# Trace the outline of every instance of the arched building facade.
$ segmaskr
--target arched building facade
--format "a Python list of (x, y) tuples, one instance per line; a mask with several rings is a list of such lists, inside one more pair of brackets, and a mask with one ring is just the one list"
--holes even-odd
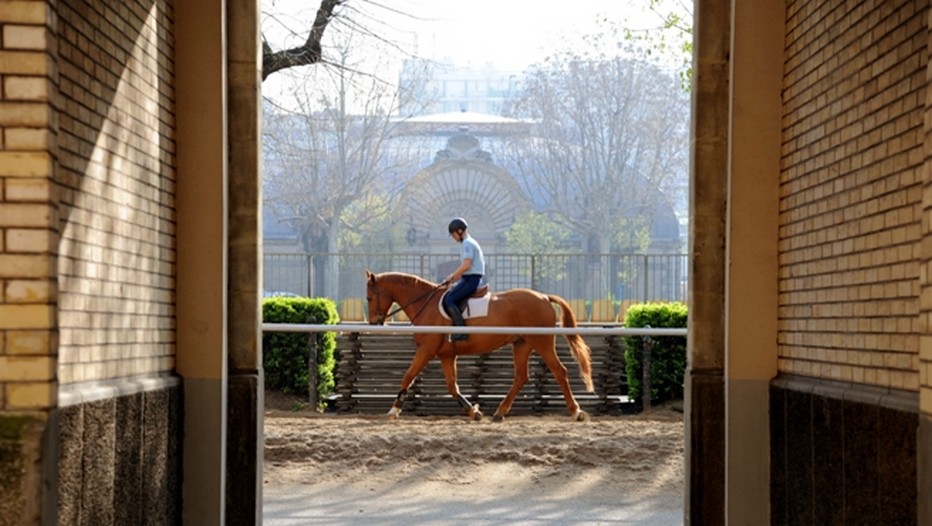
[(482, 241), (484, 250), (493, 252), (506, 250), (502, 234), (509, 229), (519, 214), (529, 209), (527, 198), (510, 173), (494, 163), (490, 154), (482, 149), (479, 139), (464, 130), (449, 137), (444, 149), (437, 152), (433, 163), (417, 172), (406, 186), (403, 214), (407, 214), (412, 218), (411, 225), (419, 232), (425, 232), (425, 246), (417, 248), (433, 253), (449, 253), (451, 244), (445, 230), (446, 224), (454, 217), (468, 217), (471, 232)]

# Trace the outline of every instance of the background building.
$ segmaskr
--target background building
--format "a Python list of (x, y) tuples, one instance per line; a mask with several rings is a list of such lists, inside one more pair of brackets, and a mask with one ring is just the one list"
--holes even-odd
[[(365, 296), (363, 271), (408, 271), (438, 282), (459, 264), (459, 248), (447, 235), (446, 226), (452, 217), (464, 217), (489, 258), (489, 277), (494, 289), (529, 287), (586, 301), (603, 298), (608, 290), (618, 300), (685, 300), (685, 263), (678, 222), (670, 200), (655, 190), (654, 205), (641, 211), (649, 220), (649, 242), (645, 254), (669, 256), (646, 260), (629, 254), (590, 254), (586, 240), (572, 236), (562, 250), (580, 257), (553, 254), (566, 271), (558, 281), (534, 278), (521, 268), (529, 266), (529, 254), (520, 254), (506, 242), (506, 233), (523, 213), (543, 207), (524, 190), (535, 183), (519, 178), (511, 171), (506, 144), (515, 137), (533, 134), (533, 123), (474, 112), (454, 112), (410, 118), (398, 123), (392, 140), (398, 149), (408, 149), (406, 143), (419, 144), (422, 151), (432, 154), (417, 171), (404, 177), (396, 216), (406, 240), (389, 250), (398, 257), (388, 256), (385, 250), (352, 250), (330, 255), (324, 253), (304, 254), (300, 237), (285, 221), (275, 221), (273, 206), (266, 206), (264, 275), (266, 291), (332, 297), (339, 303), (345, 300), (357, 301)], [(323, 261), (327, 259), (339, 259), (338, 278)], [(340, 283), (328, 293), (326, 285), (328, 281)], [(274, 200), (274, 192), (266, 190), (266, 199)], [(651, 190), (631, 194), (648, 195)]]
[[(530, 173), (520, 165), (515, 144), (524, 140), (524, 148), (545, 147), (535, 120), (501, 116), (521, 93), (522, 75), (488, 67), (476, 69), (409, 59), (401, 72), (400, 85), (411, 91), (422, 82), (431, 104), (400, 108), (400, 115), (414, 114), (393, 123), (382, 161), (386, 166), (380, 186), (399, 188), (395, 214), (374, 223), (379, 228), (395, 221), (395, 231), (370, 235), (377, 243), (336, 249), (309, 249), (293, 219), (281, 216), (295, 215), (295, 211), (279, 205), (278, 192), (311, 192), (313, 177), (304, 186), (265, 184), (264, 273), (267, 290), (356, 301), (363, 296), (361, 269), (407, 270), (431, 279), (441, 279), (456, 262), (458, 250), (444, 230), (451, 217), (464, 216), (487, 255), (515, 254), (526, 250), (507, 245), (506, 234), (525, 212), (554, 212), (539, 188), (544, 174)], [(647, 228), (648, 243), (634, 248), (601, 248), (587, 235), (573, 234), (559, 249), (559, 253), (588, 254), (590, 258), (563, 258), (550, 264), (563, 266), (565, 277), (557, 281), (522, 277), (526, 273), (514, 267), (528, 264), (526, 260), (492, 258), (489, 269), (495, 289), (532, 286), (584, 301), (613, 296), (616, 301), (658, 299), (685, 301), (685, 265), (680, 257), (633, 262), (632, 253), (673, 255), (685, 253), (685, 233), (679, 221), (686, 216), (685, 201), (656, 187), (648, 175), (625, 175), (627, 202), (612, 204), (618, 215), (632, 218), (628, 230)], [(264, 154), (267, 182), (298, 169), (292, 164), (278, 162), (280, 150), (272, 148)], [(302, 117), (275, 114), (273, 134), (300, 134)], [(428, 255), (429, 261), (383, 257), (371, 258), (369, 254)], [(664, 287), (653, 287), (647, 296), (648, 274), (663, 278)], [(295, 254), (303, 251), (310, 254), (303, 259)], [(672, 189), (682, 191), (684, 182)]]
[[(456, 112), (467, 112), (491, 115), (502, 115), (506, 108), (506, 104), (520, 92), (523, 77), (523, 73), (516, 71), (502, 71), (489, 64), (483, 68), (466, 67), (448, 63), (429, 63), (430, 79), (426, 82), (425, 91), (431, 95), (434, 102), (427, 107), (424, 113), (437, 114)], [(421, 59), (408, 59), (403, 66), (400, 76), (400, 84), (409, 83), (424, 67), (425, 61)], [(402, 107), (402, 114), (408, 114), (407, 108)]]

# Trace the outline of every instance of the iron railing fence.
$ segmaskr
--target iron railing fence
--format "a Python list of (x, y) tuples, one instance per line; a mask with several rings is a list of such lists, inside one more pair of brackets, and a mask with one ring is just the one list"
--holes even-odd
[[(515, 288), (528, 288), (561, 296), (566, 299), (584, 301), (590, 304), (598, 300), (607, 300), (619, 304), (649, 301), (686, 301), (687, 281), (687, 254), (618, 254), (486, 254), (487, 274), (491, 289), (500, 291)], [(439, 282), (459, 265), (458, 254), (403, 254), (381, 253), (302, 254), (266, 253), (263, 259), (264, 294), (288, 293), (312, 297), (329, 297), (340, 303), (347, 298), (365, 298), (365, 271), (379, 272), (396, 271), (412, 273), (429, 280)]]

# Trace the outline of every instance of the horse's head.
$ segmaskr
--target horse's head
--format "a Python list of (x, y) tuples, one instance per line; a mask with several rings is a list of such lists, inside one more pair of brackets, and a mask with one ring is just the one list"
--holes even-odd
[(393, 296), (390, 290), (385, 290), (381, 288), (378, 282), (378, 276), (367, 270), (366, 273), (367, 284), (366, 297), (368, 303), (369, 311), (368, 319), (370, 324), (377, 325), (381, 325), (385, 323), (387, 314), (394, 302)]

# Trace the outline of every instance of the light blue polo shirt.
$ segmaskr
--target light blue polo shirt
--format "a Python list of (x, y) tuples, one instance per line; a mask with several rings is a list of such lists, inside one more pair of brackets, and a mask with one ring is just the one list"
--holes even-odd
[(471, 267), (463, 274), (478, 274), (484, 276), (480, 281), (480, 286), (486, 283), (485, 274), (485, 267), (484, 256), (481, 248), (477, 241), (467, 234), (463, 238), (461, 245), (461, 256), (462, 260), (471, 259)]

